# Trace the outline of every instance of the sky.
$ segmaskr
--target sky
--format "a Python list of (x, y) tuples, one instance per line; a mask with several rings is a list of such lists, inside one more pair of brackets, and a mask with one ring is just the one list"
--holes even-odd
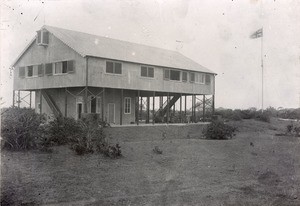
[(238, 109), (244, 109), (252, 107), (261, 108), (261, 83), (262, 79), (261, 60), (261, 39), (249, 39), (250, 34), (263, 27), (264, 97), (264, 107), (276, 107), (295, 108), (300, 107), (300, 1), (292, 0), (237, 0), (129, 0), (24, 0), (2, 0), (1, 5), (0, 45), (1, 49), (1, 88), (2, 106), (8, 106), (12, 104), (12, 79), (9, 68), (12, 63), (44, 24), (93, 34), (177, 51), (217, 73), (216, 80), (216, 107)]

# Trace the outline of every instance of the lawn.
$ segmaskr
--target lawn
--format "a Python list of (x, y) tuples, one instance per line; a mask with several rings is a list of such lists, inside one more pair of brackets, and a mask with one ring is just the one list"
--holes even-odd
[[(55, 147), (53, 153), (1, 151), (1, 174), (2, 198), (16, 205), (111, 205), (300, 205), (300, 138), (288, 136), (276, 136), (275, 133), (283, 133), (287, 122), (272, 120), (271, 124), (250, 120), (228, 123), (238, 127), (237, 135), (231, 140), (204, 140), (200, 133), (205, 125), (197, 124), (182, 126), (124, 127), (109, 128), (107, 132), (112, 141), (121, 145), (123, 158), (112, 160), (97, 154), (77, 156), (67, 147)], [(158, 155), (152, 151), (156, 145), (164, 152)]]

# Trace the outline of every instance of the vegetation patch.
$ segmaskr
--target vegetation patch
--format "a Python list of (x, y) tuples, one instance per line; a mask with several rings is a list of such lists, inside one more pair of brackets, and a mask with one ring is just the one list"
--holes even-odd
[(40, 139), (43, 135), (43, 128), (41, 125), (45, 122), (45, 118), (41, 115), (36, 113), (33, 109), (25, 108), (15, 108), (11, 107), (6, 110), (2, 113), (1, 118), (1, 124), (2, 147), (3, 149), (19, 151), (19, 150), (23, 150), (36, 149), (39, 145)]
[(203, 131), (203, 135), (204, 135), (206, 139), (212, 139), (223, 140), (232, 138), (234, 136), (237, 129), (235, 127), (225, 124), (223, 121), (217, 120), (209, 124)]

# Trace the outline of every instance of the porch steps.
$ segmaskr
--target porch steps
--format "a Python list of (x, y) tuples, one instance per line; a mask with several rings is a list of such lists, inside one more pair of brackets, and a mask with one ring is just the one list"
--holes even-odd
[(182, 95), (178, 94), (175, 94), (171, 100), (170, 100), (168, 104), (168, 101), (165, 101), (164, 103), (155, 114), (155, 117), (161, 117), (166, 116), (164, 115), (168, 112), (166, 111), (171, 108), (177, 101), (180, 97)]

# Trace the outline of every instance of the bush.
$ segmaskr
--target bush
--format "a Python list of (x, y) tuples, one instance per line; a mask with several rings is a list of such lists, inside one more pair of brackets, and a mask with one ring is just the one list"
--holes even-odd
[(23, 108), (11, 107), (6, 110), (2, 113), (1, 122), (1, 135), (3, 139), (2, 145), (3, 149), (14, 150), (23, 150), (34, 149), (38, 147), (38, 142), (40, 138), (43, 134), (43, 129), (40, 125), (45, 122), (45, 117), (37, 113), (32, 109), (27, 108)]
[(47, 142), (57, 145), (63, 145), (69, 142), (70, 142), (70, 138), (74, 137), (81, 133), (81, 128), (77, 121), (75, 119), (66, 117), (58, 116), (60, 117), (57, 117), (46, 126), (46, 130), (49, 136), (44, 138), (48, 138)]
[(232, 138), (234, 135), (235, 137), (236, 128), (226, 124), (224, 122), (220, 121), (214, 121), (208, 125), (206, 129), (203, 130), (203, 133), (206, 139), (215, 139), (222, 140)]
[(260, 111), (259, 115), (258, 113), (256, 119), (260, 120), (261, 121), (270, 123), (270, 118), (271, 120), (270, 115), (268, 112), (265, 112), (261, 113)]

